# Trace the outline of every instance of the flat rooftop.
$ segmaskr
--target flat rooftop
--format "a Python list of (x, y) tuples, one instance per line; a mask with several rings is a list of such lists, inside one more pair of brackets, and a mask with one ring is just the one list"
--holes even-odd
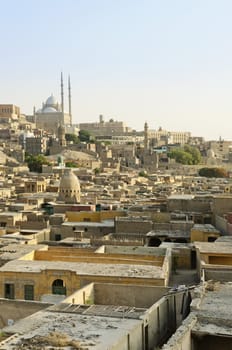
[(209, 242), (211, 243), (205, 242), (194, 242), (195, 247), (199, 249), (200, 253), (219, 254), (227, 254), (232, 255), (232, 241), (220, 242), (216, 241), (218, 242)]
[(161, 267), (146, 265), (139, 265), (117, 264), (108, 264), (100, 263), (96, 264), (92, 263), (84, 263), (68, 262), (60, 261), (62, 262), (54, 261), (17, 260), (15, 261), (11, 261), (0, 267), (0, 272), (6, 272), (39, 273), (44, 270), (71, 271), (75, 272), (78, 275), (85, 275), (108, 276), (128, 277), (139, 278), (164, 278), (164, 273)]
[(67, 226), (84, 227), (108, 227), (113, 228), (114, 226), (114, 221), (112, 220), (105, 220), (107, 221), (97, 222), (76, 222), (78, 221), (72, 222), (65, 222), (60, 225), (62, 226)]
[(206, 286), (206, 292), (203, 297), (197, 314), (198, 321), (195, 326), (193, 330), (195, 332), (205, 332), (213, 334), (222, 335), (227, 335), (231, 336), (232, 318), (232, 305), (231, 301), (232, 289), (232, 282), (222, 283), (209, 281)]
[[(161, 256), (165, 256), (166, 252), (166, 248), (153, 247), (135, 246), (116, 246), (106, 245), (108, 246), (104, 246), (104, 253), (113, 254), (125, 254), (142, 255)], [(101, 248), (103, 247), (100, 247), (99, 250), (95, 251), (98, 253), (98, 252), (101, 253)]]
[(194, 224), (194, 227), (193, 225), (192, 230), (198, 230), (206, 232), (220, 233), (219, 230), (216, 229), (213, 225), (209, 224)]
[[(69, 313), (67, 309), (62, 311), (53, 309), (38, 312), (18, 322), (12, 326), (4, 328), (4, 332), (10, 334), (14, 334), (13, 338), (8, 338), (4, 343), (4, 350), (14, 349), (17, 343), (18, 349), (22, 343), (26, 349), (37, 345), (36, 349), (45, 346), (52, 346), (52, 348), (60, 348), (61, 344), (63, 349), (80, 348), (90, 348), (94, 350), (110, 349), (119, 342), (122, 337), (127, 336), (128, 332), (141, 322), (137, 319), (121, 317), (110, 317), (110, 310), (106, 311), (103, 306), (98, 309), (93, 306), (85, 308), (76, 306), (76, 309), (73, 308)], [(112, 313), (116, 312), (120, 315), (120, 309), (116, 309), (111, 308)], [(104, 311), (107, 312), (107, 316), (101, 316)], [(140, 315), (144, 313), (143, 311), (140, 311)], [(122, 315), (126, 312), (121, 312)]]
[(186, 230), (184, 228), (180, 230), (165, 230), (159, 229), (155, 231), (151, 231), (146, 234), (146, 237), (159, 237), (176, 238), (190, 238), (190, 231), (187, 227)]
[(9, 244), (2, 247), (0, 249), (0, 260), (13, 260), (18, 259), (27, 254), (33, 251), (38, 250), (47, 250), (47, 246), (42, 244), (38, 245), (17, 244)]

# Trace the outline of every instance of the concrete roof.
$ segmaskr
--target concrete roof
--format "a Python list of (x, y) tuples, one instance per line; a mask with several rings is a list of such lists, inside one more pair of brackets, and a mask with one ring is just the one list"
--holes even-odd
[(94, 350), (110, 349), (119, 342), (120, 339), (127, 336), (128, 332), (142, 321), (135, 319), (130, 319), (119, 317), (110, 317), (80, 314), (76, 313), (53, 312), (45, 311), (40, 311), (22, 320), (18, 321), (15, 325), (4, 328), (4, 332), (11, 333), (15, 335), (4, 342), (4, 349), (6, 350), (15, 349), (15, 343), (18, 347), (22, 344), (25, 344), (25, 349), (34, 346), (52, 345), (52, 348), (58, 348), (59, 344), (59, 340), (62, 341), (62, 349), (69, 349), (74, 346), (77, 348), (89, 348), (89, 346)]
[(205, 232), (221, 233), (220, 232), (220, 231), (216, 229), (213, 225), (209, 224), (194, 224), (194, 227), (193, 225), (192, 230), (201, 230)]
[(197, 315), (198, 321), (196, 325), (193, 330), (197, 332), (201, 331), (208, 332), (214, 335), (215, 333), (220, 334), (227, 334), (231, 336), (232, 318), (232, 305), (231, 301), (232, 289), (232, 282), (225, 283), (215, 282), (208, 282), (206, 286), (206, 292), (203, 297)]
[(232, 241), (230, 242), (226, 241), (228, 242), (209, 242), (211, 243), (205, 242), (194, 242), (195, 247), (199, 249), (200, 253), (208, 253), (223, 254), (227, 254), (232, 255)]
[(183, 229), (177, 230), (159, 229), (154, 231), (153, 230), (147, 233), (146, 236), (147, 237), (159, 237), (176, 238), (190, 238), (190, 234), (188, 229)]
[(190, 200), (194, 198), (196, 196), (189, 194), (172, 194), (174, 195), (170, 195), (168, 198), (168, 200)]
[(142, 255), (161, 256), (165, 256), (166, 252), (166, 249), (164, 248), (156, 247), (136, 246), (121, 246), (107, 245), (103, 248), (105, 248), (105, 253), (116, 254), (129, 254)]
[(13, 260), (18, 259), (27, 254), (35, 250), (42, 250), (46, 249), (47, 251), (47, 246), (42, 244), (38, 245), (18, 244), (9, 244), (2, 247), (0, 249), (0, 260)]
[(161, 267), (145, 265), (112, 264), (105, 264), (101, 263), (97, 264), (91, 263), (85, 263), (48, 261), (38, 261), (18, 260), (16, 261), (11, 261), (0, 267), (0, 272), (11, 272), (34, 273), (38, 273), (44, 270), (61, 270), (72, 271), (79, 275), (87, 275), (124, 277), (143, 278), (165, 278)]
[(71, 226), (88, 227), (114, 227), (114, 220), (105, 220), (107, 221), (97, 222), (66, 222), (62, 223), (62, 226)]

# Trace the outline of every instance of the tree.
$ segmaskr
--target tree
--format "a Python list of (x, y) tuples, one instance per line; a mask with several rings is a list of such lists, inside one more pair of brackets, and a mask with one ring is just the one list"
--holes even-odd
[(192, 165), (199, 164), (201, 160), (201, 155), (199, 150), (195, 147), (189, 146), (190, 145), (186, 145), (182, 148), (175, 148), (168, 153), (168, 157), (174, 159), (175, 159), (176, 162), (186, 165)]
[(84, 130), (80, 130), (79, 133), (79, 138), (81, 142), (89, 142), (93, 140), (93, 138), (89, 132), (90, 131)]
[(93, 170), (95, 175), (101, 174), (100, 173), (100, 169), (98, 168), (96, 168)]
[(148, 177), (148, 175), (146, 171), (142, 170), (137, 174), (141, 177)]
[(71, 142), (75, 143), (73, 144), (78, 144), (80, 141), (79, 137), (77, 135), (73, 134), (65, 134), (65, 137), (66, 141)]
[(201, 168), (199, 171), (199, 176), (201, 176), (211, 178), (227, 178), (228, 176), (228, 175), (227, 171), (223, 168), (218, 167), (214, 167), (210, 168), (206, 167), (205, 168)]
[(30, 155), (27, 154), (25, 158), (26, 163), (27, 163), (29, 168), (31, 172), (37, 172), (41, 173), (42, 171), (42, 165), (50, 165), (50, 163), (46, 158), (44, 155), (40, 154), (35, 156), (36, 155)]
[(75, 162), (71, 161), (67, 161), (65, 164), (66, 167), (73, 168), (77, 168), (78, 166)]
[(184, 151), (192, 155), (192, 161), (193, 163), (191, 164), (199, 164), (201, 161), (201, 154), (198, 148), (188, 145), (185, 145), (184, 147)]

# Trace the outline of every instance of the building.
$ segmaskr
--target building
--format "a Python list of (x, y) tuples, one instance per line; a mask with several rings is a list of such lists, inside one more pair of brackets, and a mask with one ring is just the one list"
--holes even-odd
[(121, 135), (132, 131), (131, 129), (127, 127), (125, 123), (120, 121), (116, 121), (113, 119), (108, 120), (110, 121), (104, 121), (103, 117), (101, 114), (99, 117), (99, 122), (89, 123), (80, 123), (79, 125), (79, 129), (88, 131), (91, 135), (96, 136), (104, 136)]
[(0, 104), (0, 123), (10, 123), (13, 121), (19, 121), (20, 117), (20, 108), (12, 104)]
[(56, 98), (52, 95), (47, 98), (46, 102), (42, 104), (42, 108), (34, 112), (36, 126), (38, 129), (42, 129), (52, 134), (57, 134), (58, 130), (57, 130), (59, 125), (67, 126), (72, 124), (71, 103), (71, 91), (70, 78), (69, 81), (68, 91), (69, 107), (69, 111), (65, 113), (64, 106), (64, 102), (63, 81), (63, 77), (61, 74), (61, 103), (58, 102)]

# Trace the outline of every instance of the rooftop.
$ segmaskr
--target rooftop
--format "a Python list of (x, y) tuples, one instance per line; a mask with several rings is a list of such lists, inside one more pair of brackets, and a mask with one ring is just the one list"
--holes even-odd
[(0, 271), (14, 272), (31, 273), (38, 273), (44, 270), (53, 270), (62, 271), (66, 270), (75, 272), (78, 275), (85, 275), (108, 276), (112, 276), (138, 278), (165, 278), (161, 267), (156, 266), (142, 265), (115, 264), (107, 264), (101, 263), (97, 264), (91, 263), (84, 263), (68, 262), (60, 261), (62, 262), (52, 261), (18, 260), (16, 261), (11, 261), (0, 267)]
[[(63, 349), (78, 348), (83, 349), (89, 346), (94, 350), (98, 350), (112, 348), (123, 335), (127, 336), (128, 330), (132, 329), (140, 322), (136, 318), (144, 312), (141, 310), (135, 319), (131, 318), (124, 318), (122, 315), (126, 313), (118, 308), (111, 307), (111, 310), (106, 311), (102, 306), (99, 308), (95, 306), (85, 307), (80, 306), (79, 309), (75, 304), (75, 308), (70, 309), (70, 313), (66, 308), (70, 307), (64, 304), (64, 309), (63, 311), (55, 308), (45, 311), (41, 311), (18, 322), (14, 326), (4, 328), (4, 332), (15, 334), (13, 338), (8, 338), (3, 345), (5, 350), (15, 349), (15, 345), (24, 344), (25, 348), (29, 349), (33, 345), (37, 349), (41, 349), (43, 345), (52, 345), (54, 347), (62, 346)], [(117, 313), (117, 316), (109, 317), (110, 313)], [(128, 308), (127, 312), (133, 314), (133, 309)], [(108, 316), (100, 315), (105, 312)]]

